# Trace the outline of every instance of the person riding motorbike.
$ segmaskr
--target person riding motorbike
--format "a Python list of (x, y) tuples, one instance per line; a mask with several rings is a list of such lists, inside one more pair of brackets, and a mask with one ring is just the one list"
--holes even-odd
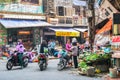
[[(40, 51), (40, 53), (45, 53), (46, 55), (47, 56), (49, 55), (45, 52), (45, 49), (49, 48), (48, 47), (47, 43), (44, 39), (41, 44)], [(46, 57), (46, 63), (48, 60)], [(47, 63), (47, 64), (48, 64), (49, 63)]]
[(19, 40), (17, 44), (16, 48), (18, 59), (20, 63), (21, 68), (23, 68), (23, 61), (22, 60), (24, 51), (25, 51), (24, 45), (22, 44), (22, 40)]
[(70, 56), (68, 54), (67, 49), (66, 51), (65, 46), (62, 46), (62, 50), (60, 52), (59, 50), (58, 57), (62, 57), (61, 56), (65, 59), (66, 59), (66, 64), (70, 63), (69, 62)]

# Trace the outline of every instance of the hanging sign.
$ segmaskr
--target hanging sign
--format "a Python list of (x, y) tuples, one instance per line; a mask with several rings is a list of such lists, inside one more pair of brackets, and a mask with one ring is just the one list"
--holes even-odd
[(120, 36), (112, 36), (112, 42), (120, 42)]
[(68, 32), (56, 31), (56, 36), (65, 36), (78, 37), (79, 36), (79, 32)]

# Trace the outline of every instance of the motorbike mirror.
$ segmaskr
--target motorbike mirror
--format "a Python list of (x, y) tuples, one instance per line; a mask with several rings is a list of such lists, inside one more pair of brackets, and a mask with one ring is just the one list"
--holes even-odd
[(36, 50), (37, 50), (37, 48), (33, 49)]

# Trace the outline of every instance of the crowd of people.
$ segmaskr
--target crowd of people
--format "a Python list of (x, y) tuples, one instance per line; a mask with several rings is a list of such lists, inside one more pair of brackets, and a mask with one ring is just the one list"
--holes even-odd
[[(62, 45), (62, 49), (60, 51), (56, 51), (56, 41), (53, 39), (49, 40), (51, 41), (46, 42), (46, 40), (43, 40), (41, 44), (40, 45), (39, 52), (37, 53), (45, 53), (45, 49), (48, 49), (48, 55), (51, 56), (55, 56), (56, 53), (57, 57), (56, 55), (57, 58), (58, 54), (63, 53), (63, 54), (66, 59), (71, 58), (71, 59), (73, 62), (75, 68), (79, 67), (78, 66), (78, 61), (77, 63), (78, 59), (76, 58), (78, 58), (80, 51), (81, 50), (85, 48), (89, 49), (89, 43), (88, 38), (84, 44), (79, 44), (76, 38), (72, 38), (72, 40), (68, 39), (67, 38), (66, 44), (64, 44)], [(22, 57), (24, 50), (26, 50), (23, 43), (21, 39), (19, 39), (16, 46), (16, 51), (18, 51), (18, 56), (20, 60), (21, 64), (22, 67)], [(2, 48), (4, 51), (7, 51), (3, 49), (5, 49), (5, 47)], [(29, 40), (28, 42), (30, 43)], [(32, 45), (31, 47), (33, 47)]]

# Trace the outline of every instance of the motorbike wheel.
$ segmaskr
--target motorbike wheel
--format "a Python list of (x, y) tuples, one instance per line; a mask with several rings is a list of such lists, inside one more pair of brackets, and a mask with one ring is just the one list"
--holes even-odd
[(29, 59), (28, 58), (24, 58), (23, 61), (23, 67), (27, 67), (28, 65)]
[(40, 71), (43, 71), (43, 64), (41, 64), (39, 65)]
[(57, 66), (57, 70), (59, 71), (63, 70), (64, 66), (64, 64), (63, 63), (59, 63)]
[(10, 61), (8, 61), (6, 65), (7, 70), (11, 70), (13, 66), (13, 63)]

